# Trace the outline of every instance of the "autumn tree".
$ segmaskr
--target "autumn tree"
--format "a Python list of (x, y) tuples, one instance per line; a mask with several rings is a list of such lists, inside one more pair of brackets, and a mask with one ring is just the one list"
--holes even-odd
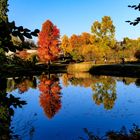
[(97, 21), (95, 21), (91, 27), (91, 32), (94, 33), (92, 34), (96, 36), (96, 39), (98, 43), (99, 47), (103, 49), (103, 56), (107, 58), (109, 50), (110, 49), (114, 46), (115, 42), (115, 25), (114, 27), (113, 22), (109, 16), (105, 16), (103, 17), (101, 22)]
[(60, 47), (63, 52), (64, 56), (65, 56), (71, 52), (71, 49), (69, 39), (67, 35), (64, 35), (61, 40), (61, 46)]
[(98, 47), (93, 45), (83, 45), (82, 48), (82, 56), (84, 57), (84, 61), (91, 61), (92, 60), (97, 61), (98, 58), (99, 60), (100, 55), (100, 51)]
[(91, 34), (86, 32), (84, 32), (81, 34), (81, 38), (83, 45), (90, 45), (92, 41), (91, 38)]
[(105, 16), (103, 17), (101, 22), (97, 21), (94, 22), (91, 28), (91, 32), (98, 38), (100, 39), (104, 39), (104, 37), (110, 38), (109, 37), (112, 39), (114, 39), (115, 33), (115, 25), (114, 27), (113, 22), (109, 16)]
[(82, 50), (81, 48), (82, 55), (84, 59), (84, 61), (88, 61), (96, 59), (95, 58), (95, 47), (94, 49), (95, 46), (92, 39), (94, 39), (90, 36), (92, 36), (90, 33), (84, 32), (80, 35), (82, 42), (82, 46), (81, 44)]
[(125, 61), (134, 61), (136, 56), (135, 55), (136, 52), (140, 50), (140, 39), (139, 38), (137, 39), (133, 39), (126, 37), (122, 39), (124, 40), (119, 43), (120, 44), (119, 47), (118, 55), (118, 59), (123, 57), (127, 60)]
[(136, 59), (140, 60), (140, 50), (137, 50), (134, 55)]
[(41, 62), (44, 62), (48, 64), (49, 67), (50, 63), (50, 62), (56, 60), (59, 54), (60, 50), (59, 46), (60, 42), (59, 37), (60, 39), (60, 33), (58, 28), (49, 20), (48, 20), (43, 23), (42, 28), (39, 34), (38, 41), (38, 55)]
[(82, 45), (83, 43), (80, 35), (76, 35), (74, 34), (70, 37), (69, 41), (70, 41), (71, 52), (70, 53), (74, 60), (81, 60), (82, 58), (81, 52), (82, 48)]

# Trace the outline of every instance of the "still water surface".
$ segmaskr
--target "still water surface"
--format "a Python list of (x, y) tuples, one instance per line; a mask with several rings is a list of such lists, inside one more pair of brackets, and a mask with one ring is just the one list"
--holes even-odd
[(117, 77), (97, 76), (92, 76), (87, 73), (77, 73), (75, 74), (64, 74), (50, 75), (52, 76), (45, 75), (29, 77), (12, 78), (8, 79), (7, 84), (7, 91), (16, 97), (19, 97), (28, 103), (21, 108), (14, 108), (14, 115), (11, 121), (11, 129), (13, 126), (13, 133), (18, 135), (19, 138), (23, 140), (78, 140), (79, 137), (88, 138), (84, 131), (84, 128), (86, 128), (91, 132), (100, 136), (104, 136), (107, 131), (114, 130), (120, 130), (124, 126), (128, 129), (132, 128), (133, 123), (140, 126), (140, 109), (140, 80), (135, 78), (121, 78)]

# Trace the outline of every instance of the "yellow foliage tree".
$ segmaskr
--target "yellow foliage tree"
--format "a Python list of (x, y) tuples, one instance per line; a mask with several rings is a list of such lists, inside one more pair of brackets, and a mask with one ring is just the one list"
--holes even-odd
[(65, 57), (67, 53), (68, 54), (72, 51), (72, 47), (71, 49), (69, 39), (67, 35), (64, 35), (61, 40), (63, 40), (61, 42), (61, 46), (60, 47), (64, 54)]
[(93, 34), (94, 35), (95, 35), (98, 42), (98, 46), (103, 49), (103, 53), (104, 52), (102, 57), (106, 57), (107, 59), (108, 55), (108, 51), (110, 51), (111, 47), (112, 49), (115, 44), (115, 25), (114, 27), (113, 22), (109, 16), (105, 16), (103, 17), (101, 22), (97, 21), (95, 21), (91, 27), (91, 31)]

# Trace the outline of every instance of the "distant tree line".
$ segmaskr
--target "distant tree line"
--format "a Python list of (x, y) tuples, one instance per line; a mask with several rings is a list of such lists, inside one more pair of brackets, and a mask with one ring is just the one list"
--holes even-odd
[(73, 35), (69, 37), (66, 35), (63, 36), (61, 40), (61, 45), (60, 47), (64, 55), (64, 56), (71, 55), (74, 60), (79, 61), (77, 60), (86, 61), (95, 61), (96, 63), (101, 62), (99, 63), (116, 62), (120, 62), (122, 59), (123, 57), (126, 61), (130, 61), (135, 60), (135, 56), (137, 58), (139, 57), (137, 55), (140, 49), (140, 38), (136, 39), (131, 39), (127, 37), (126, 37), (121, 41), (117, 41), (115, 37), (115, 27), (113, 24), (113, 22), (109, 16), (104, 16), (101, 22), (97, 21), (94, 22), (91, 27), (91, 33), (84, 32), (80, 35), (77, 35), (73, 34)]
[[(74, 34), (69, 37), (65, 35), (60, 39), (59, 29), (49, 20), (43, 23), (41, 33), (37, 28), (33, 31), (29, 30), (29, 29), (22, 26), (16, 26), (15, 21), (10, 22), (7, 15), (8, 9), (8, 0), (2, 0), (0, 3), (0, 58), (1, 62), (8, 62), (5, 53), (11, 51), (15, 53), (19, 52), (17, 56), (23, 60), (30, 60), (35, 62), (40, 61), (48, 64), (58, 58), (60, 54), (63, 54), (63, 57), (71, 57), (71, 59), (77, 62), (82, 61), (93, 61), (96, 63), (114, 63), (124, 61), (133, 61), (140, 58), (140, 38), (136, 39), (131, 39), (126, 37), (121, 41), (117, 41), (115, 37), (115, 27), (112, 20), (110, 16), (104, 16), (101, 21), (94, 21), (91, 27), (91, 33), (84, 32), (79, 35)], [(30, 56), (27, 52), (27, 50), (33, 48), (37, 48), (38, 46), (37, 53)], [(39, 34), (38, 43), (36, 44), (30, 40), (34, 36), (38, 36)], [(128, 21), (131, 24), (135, 25), (139, 23), (140, 18), (138, 17), (134, 22)], [(134, 8), (136, 10), (140, 10), (140, 4), (138, 5), (133, 5), (128, 7)], [(11, 60), (13, 61), (16, 59), (14, 58)]]

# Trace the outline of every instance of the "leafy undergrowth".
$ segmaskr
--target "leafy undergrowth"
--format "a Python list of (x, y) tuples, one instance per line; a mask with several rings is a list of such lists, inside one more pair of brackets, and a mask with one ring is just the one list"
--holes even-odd
[(131, 130), (128, 130), (124, 127), (122, 127), (120, 131), (110, 131), (105, 134), (105, 136), (99, 137), (101, 136), (94, 135), (94, 133), (89, 131), (87, 128), (84, 128), (84, 133), (86, 134), (86, 138), (80, 137), (79, 136), (79, 140), (140, 140), (140, 129), (137, 125), (133, 124), (133, 126)]

